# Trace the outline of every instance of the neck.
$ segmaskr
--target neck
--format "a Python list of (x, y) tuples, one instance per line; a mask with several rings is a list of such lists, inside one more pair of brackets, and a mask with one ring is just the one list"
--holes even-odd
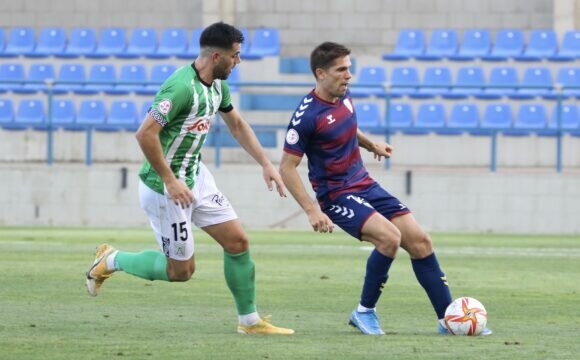
[(333, 103), (337, 102), (339, 98), (331, 95), (320, 86), (319, 87), (318, 83), (314, 90), (316, 95), (321, 99), (328, 102)]
[(199, 56), (194, 62), (194, 66), (197, 71), (199, 76), (204, 83), (209, 84), (213, 83), (214, 80), (213, 75), (213, 70), (209, 61), (209, 59)]

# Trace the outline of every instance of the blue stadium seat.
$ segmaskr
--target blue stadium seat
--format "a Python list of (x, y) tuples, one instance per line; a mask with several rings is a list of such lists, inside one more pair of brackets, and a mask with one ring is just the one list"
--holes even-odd
[(519, 83), (518, 76), (515, 68), (506, 66), (502, 67), (492, 68), (489, 79), (488, 86), (482, 93), (475, 95), (476, 98), (485, 99), (498, 99), (504, 96), (509, 96), (514, 94)]
[(249, 49), (249, 54), (257, 57), (276, 56), (280, 55), (280, 47), (281, 49), (279, 34), (278, 30), (274, 28), (257, 28), (254, 32)]
[(355, 105), (358, 127), (363, 130), (368, 131), (372, 133), (382, 133), (381, 127), (383, 122), (380, 109), (377, 103), (369, 102), (356, 102)]
[(481, 129), (500, 130), (504, 130), (512, 128), (512, 109), (510, 105), (506, 103), (496, 103), (494, 104), (490, 104), (486, 106), (483, 118), (481, 124)]
[(449, 57), (450, 60), (461, 61), (470, 61), (476, 58), (480, 58), (489, 54), (491, 46), (491, 35), (489, 31), (485, 29), (471, 29), (463, 31), (463, 38), (457, 54)]
[[(415, 120), (414, 127), (415, 129), (411, 132), (406, 132), (409, 133), (420, 134), (424, 134), (435, 131), (436, 132), (444, 129), (446, 122), (446, 116), (445, 109), (443, 104), (437, 103), (422, 103), (419, 107), (416, 119)], [(419, 130), (424, 129), (426, 130)]]
[(580, 58), (580, 30), (573, 30), (565, 32), (559, 51), (554, 55), (548, 58), (549, 60), (556, 61), (571, 61), (575, 59)]
[(525, 70), (521, 86), (532, 86), (535, 88), (519, 88), (514, 94), (510, 95), (510, 98), (515, 99), (531, 99), (537, 96), (540, 96), (549, 99), (553, 99), (557, 97), (552, 89), (552, 77), (549, 69), (545, 67), (530, 67)]
[(182, 58), (187, 59), (192, 61), (199, 55), (200, 51), (200, 43), (199, 45), (200, 38), (203, 28), (197, 28), (192, 31), (191, 36), (188, 43), (188, 46), (185, 52), (177, 55), (178, 58)]
[(20, 90), (20, 92), (25, 93), (36, 93), (40, 91), (47, 92), (48, 88), (46, 81), (49, 79), (55, 80), (55, 74), (54, 67), (52, 63), (35, 63), (37, 62), (31, 64), (28, 72), (28, 76), (27, 81), (34, 82), (38, 83), (26, 83)]
[(523, 54), (515, 57), (515, 60), (522, 61), (539, 61), (545, 58), (555, 55), (557, 48), (557, 36), (554, 30), (535, 30), (531, 31), (529, 40)]
[(0, 98), (0, 128), (9, 129), (13, 129), (14, 125), (14, 108), (13, 103), (11, 99), (4, 98)]
[(29, 127), (36, 129), (44, 129), (46, 126), (45, 119), (45, 115), (44, 104), (43, 100), (35, 99), (27, 99), (20, 101), (17, 112), (15, 118), (15, 125), (19, 125), (24, 128)]
[(90, 58), (106, 58), (112, 56), (119, 56), (125, 52), (126, 46), (126, 32), (124, 28), (115, 27), (117, 28), (105, 28), (101, 30), (99, 34), (99, 38), (97, 47), (94, 52), (85, 55)]
[[(384, 68), (379, 66), (367, 66), (361, 68), (356, 82), (354, 84), (372, 84), (383, 85), (386, 81), (386, 73)], [(361, 87), (355, 86), (350, 88), (351, 96), (356, 97), (379, 96), (384, 96), (385, 92), (384, 88), (380, 87), (367, 87), (365, 86)]]
[(147, 100), (145, 101), (144, 101), (141, 107), (140, 116), (138, 119), (138, 124), (142, 123), (147, 116), (149, 110), (153, 102), (153, 100)]
[(241, 110), (273, 111), (280, 110), (288, 110), (292, 111), (296, 109), (297, 104), (299, 104), (303, 97), (303, 95), (293, 94), (283, 94), (261, 93), (240, 93), (239, 106)]
[[(392, 97), (399, 97), (411, 94), (416, 92), (420, 82), (418, 72), (416, 68), (412, 67), (396, 67), (392, 69), (391, 80), (391, 86), (390, 93)], [(404, 86), (402, 87), (396, 87), (398, 86)]]
[(186, 51), (187, 47), (187, 33), (184, 29), (178, 28), (168, 28), (163, 30), (159, 43), (159, 45), (155, 52), (146, 56), (153, 58), (167, 58), (177, 56), (182, 54)]
[[(447, 130), (446, 134), (459, 134), (467, 129), (474, 129), (472, 130), (468, 130), (470, 134), (477, 135), (481, 132), (477, 130), (480, 125), (480, 114), (478, 106), (473, 103), (457, 103), (453, 105), (447, 126)], [(453, 129), (462, 129), (460, 130), (451, 130)]]
[(432, 31), (430, 40), (424, 54), (421, 54), (414, 57), (418, 60), (433, 61), (442, 59), (456, 54), (458, 46), (457, 35), (456, 31), (451, 29), (441, 29)]
[(84, 65), (80, 63), (76, 63), (72, 64), (62, 64), (60, 68), (58, 77), (56, 82), (61, 81), (65, 82), (69, 81), (72, 83), (59, 83), (55, 84), (54, 89), (54, 93), (59, 94), (70, 92), (74, 92), (79, 94), (83, 94), (84, 86), (85, 81), (86, 83), (86, 71)]
[(55, 55), (63, 52), (65, 48), (66, 42), (66, 33), (62, 28), (52, 27), (50, 28), (45, 28), (41, 30), (36, 46), (33, 51), (25, 54), (28, 57), (46, 57)]
[(413, 98), (431, 98), (437, 96), (447, 97), (451, 95), (450, 90), (452, 83), (451, 73), (448, 67), (427, 67), (424, 72), (422, 87), (416, 93), (409, 95)]
[[(4, 92), (8, 91), (19, 92), (24, 87), (23, 83), (26, 79), (24, 68), (21, 63), (5, 63), (0, 65), (0, 92)], [(4, 83), (4, 81), (9, 81), (12, 83)]]
[(564, 67), (559, 69), (557, 77), (556, 83), (563, 86), (562, 93), (563, 97), (573, 97), (580, 98), (580, 88), (572, 89), (566, 89), (567, 86), (573, 86), (577, 87), (580, 86), (580, 68), (574, 67), (576, 68), (568, 67)]
[(26, 54), (31, 52), (34, 50), (35, 42), (35, 35), (34, 31), (32, 27), (15, 27), (11, 29), (8, 40), (6, 46), (4, 50), (0, 55), (0, 56), (5, 57), (13, 57)]
[(74, 125), (76, 121), (76, 109), (73, 100), (67, 99), (54, 99), (52, 103), (52, 125), (55, 127), (62, 128), (68, 130), (75, 130), (77, 129)]
[(391, 131), (406, 128), (410, 128), (414, 122), (414, 118), (412, 108), (410, 104), (406, 103), (391, 103), (389, 108), (387, 110), (387, 117), (385, 125), (389, 127)]
[(86, 84), (84, 88), (82, 93), (87, 94), (95, 94), (100, 92), (104, 92), (108, 94), (119, 94), (119, 92), (115, 91), (115, 83), (117, 82), (115, 66), (112, 64), (93, 64), (90, 70), (88, 80), (92, 84)]
[(94, 53), (97, 45), (97, 41), (95, 29), (83, 27), (81, 28), (75, 28), (70, 32), (68, 43), (64, 51), (56, 54), (57, 57), (68, 58), (76, 58), (82, 56), (86, 56), (90, 54)]
[(542, 129), (546, 128), (547, 122), (547, 118), (545, 106), (542, 104), (522, 104), (519, 109), (514, 124), (514, 129)]
[(306, 57), (301, 56), (291, 57), (280, 57), (279, 62), (279, 73), (284, 74), (312, 74), (310, 66), (310, 59)]
[(569, 104), (562, 104), (561, 109), (560, 115), (560, 119), (558, 119), (558, 107), (557, 105), (553, 107), (552, 115), (551, 120), (548, 124), (549, 129), (557, 129), (559, 125), (560, 129), (569, 130), (575, 130), (580, 131), (580, 116), (578, 108), (575, 104)]
[(106, 115), (106, 111), (104, 102), (100, 100), (83, 100), (81, 103), (78, 114), (76, 124), (83, 126), (93, 126), (97, 129), (105, 125)]
[(4, 28), (0, 28), (0, 57), (2, 57), (2, 55), (5, 49), (6, 44), (5, 33)]
[(235, 85), (230, 85), (230, 83), (240, 82), (241, 79), (240, 74), (240, 67), (236, 66), (232, 71), (227, 80), (228, 86), (230, 93), (237, 92), (239, 91), (239, 86)]
[[(468, 67), (462, 67), (458, 69), (455, 85), (452, 89), (449, 96), (451, 98), (464, 98), (481, 94), (485, 85), (485, 76), (482, 68), (478, 66), (470, 66)], [(461, 86), (467, 86), (462, 88)]]
[(251, 60), (261, 59), (262, 57), (257, 55), (250, 52), (251, 43), (251, 39), (250, 34), (247, 28), (242, 28), (238, 29), (242, 32), (244, 38), (244, 42), (241, 44), (240, 55), (242, 59)]
[(147, 85), (142, 88), (135, 91), (139, 94), (148, 95), (152, 95), (156, 94), (160, 87), (163, 83), (176, 69), (175, 65), (169, 64), (154, 64), (151, 69), (151, 75), (149, 81), (156, 84)]
[(497, 31), (494, 44), (490, 54), (482, 57), (483, 60), (494, 61), (504, 61), (509, 58), (513, 58), (521, 55), (524, 47), (524, 36), (522, 30), (512, 29), (506, 29)]
[(136, 131), (138, 127), (137, 112), (136, 104), (132, 100), (126, 99), (121, 100), (112, 101), (105, 127), (101, 127), (100, 130), (108, 130), (112, 131), (117, 130), (121, 130)]
[(121, 67), (121, 70), (119, 80), (120, 83), (125, 82), (129, 82), (133, 84), (117, 84), (116, 89), (117, 93), (122, 94), (127, 94), (131, 92), (135, 92), (139, 94), (150, 94), (150, 92), (144, 92), (145, 85), (139, 83), (148, 81), (148, 78), (145, 66), (142, 64), (126, 64)]
[(147, 56), (148, 57), (154, 56), (157, 48), (157, 34), (155, 29), (151, 28), (136, 28), (132, 30), (130, 39), (126, 49), (123, 53), (117, 55), (118, 57), (123, 58), (135, 58)]
[(383, 59), (396, 61), (405, 60), (423, 54), (425, 49), (425, 35), (423, 31), (419, 29), (400, 30), (396, 44), (392, 52), (387, 54), (383, 54)]

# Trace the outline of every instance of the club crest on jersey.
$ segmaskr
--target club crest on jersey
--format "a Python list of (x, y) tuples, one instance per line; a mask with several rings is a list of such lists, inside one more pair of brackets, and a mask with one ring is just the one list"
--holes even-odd
[(158, 108), (158, 110), (161, 114), (166, 115), (169, 113), (172, 107), (172, 101), (169, 99), (163, 99), (163, 100), (159, 102), (157, 106)]
[(189, 132), (199, 133), (203, 134), (208, 133), (209, 130), (211, 126), (211, 123), (208, 118), (204, 118), (197, 120), (193, 125), (189, 126), (186, 130)]
[(343, 101), (344, 104), (348, 109), (352, 114), (353, 112), (353, 108), (352, 104), (348, 98), (345, 98)]
[(289, 129), (286, 135), (286, 140), (288, 144), (292, 145), (296, 144), (299, 140), (299, 135), (297, 131), (293, 129)]

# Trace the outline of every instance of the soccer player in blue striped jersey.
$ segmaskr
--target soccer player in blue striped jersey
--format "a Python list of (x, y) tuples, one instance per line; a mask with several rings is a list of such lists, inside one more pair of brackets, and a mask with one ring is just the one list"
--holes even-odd
[(147, 214), (161, 251), (147, 250), (136, 253), (117, 250), (107, 244), (99, 245), (93, 265), (87, 273), (86, 285), (90, 295), (96, 296), (104, 282), (117, 270), (148, 280), (188, 281), (195, 270), (194, 244), (192, 224), (202, 229), (218, 242), (224, 250), (224, 271), (226, 283), (233, 295), (238, 313), (238, 332), (245, 334), (293, 334), (293, 330), (274, 326), (257, 314), (255, 296), (255, 266), (249, 252), (248, 238), (227, 198), (219, 191), (212, 175), (201, 161), (201, 149), (218, 111), (232, 134), (247, 152), (261, 165), (263, 177), (270, 191), (274, 182), (280, 196), (285, 196), (285, 189), (279, 174), (266, 155), (251, 128), (232, 105), (226, 80), (240, 60), (240, 49), (244, 39), (242, 33), (234, 27), (220, 22), (205, 28), (200, 37), (201, 54), (192, 64), (179, 68), (164, 83), (158, 92), (146, 118), (135, 135), (146, 158), (140, 173), (139, 193), (141, 205)]
[[(368, 258), (360, 302), (350, 315), (349, 323), (359, 329), (363, 334), (374, 335), (384, 334), (376, 313), (376, 306), (388, 276), (388, 272), (400, 246), (410, 254), (413, 268), (418, 281), (426, 291), (439, 320), (439, 332), (444, 332), (443, 319), (446, 308), (452, 301), (446, 278), (439, 265), (430, 236), (417, 223), (408, 207), (384, 189), (370, 177), (362, 162), (359, 146), (373, 153), (376, 160), (390, 157), (393, 149), (388, 143), (372, 141), (358, 129), (356, 114), (348, 88), (351, 62), (349, 49), (337, 43), (326, 42), (313, 49), (310, 60), (311, 69), (316, 79), (316, 87), (302, 99), (291, 119), (287, 132), (280, 168), (282, 178), (287, 188), (305, 212), (314, 231), (325, 233), (332, 232), (335, 224), (357, 239), (372, 243), (375, 248)], [(305, 154), (308, 159), (309, 180), (316, 194), (317, 204), (310, 199), (296, 169)]]

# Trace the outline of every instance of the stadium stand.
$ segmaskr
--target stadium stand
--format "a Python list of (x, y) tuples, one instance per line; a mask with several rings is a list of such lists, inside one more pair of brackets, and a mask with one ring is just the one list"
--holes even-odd
[(407, 60), (410, 58), (418, 56), (423, 54), (425, 50), (425, 35), (423, 31), (418, 29), (410, 29), (406, 30), (400, 30), (394, 50), (390, 53), (383, 54), (383, 60), (398, 61)]

